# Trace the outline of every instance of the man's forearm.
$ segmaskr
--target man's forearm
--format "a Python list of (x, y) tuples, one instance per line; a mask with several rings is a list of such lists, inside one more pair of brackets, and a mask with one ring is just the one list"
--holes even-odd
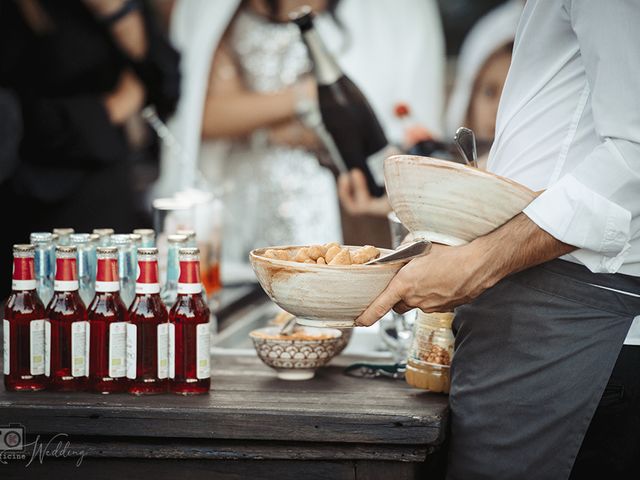
[(481, 268), (478, 272), (482, 276), (487, 288), (509, 275), (559, 257), (575, 250), (576, 247), (561, 242), (540, 228), (524, 214), (522, 213), (494, 231), (473, 241), (467, 246), (475, 255), (479, 255)]
[(356, 324), (366, 326), (373, 324), (392, 308), (402, 314), (412, 308), (420, 308), (426, 312), (440, 312), (449, 311), (476, 298), (508, 275), (545, 262), (573, 251), (575, 247), (562, 243), (541, 229), (524, 214), (520, 214), (496, 230), (464, 246), (450, 247), (434, 245), (430, 254), (412, 260), (400, 270), (384, 291), (356, 320)]

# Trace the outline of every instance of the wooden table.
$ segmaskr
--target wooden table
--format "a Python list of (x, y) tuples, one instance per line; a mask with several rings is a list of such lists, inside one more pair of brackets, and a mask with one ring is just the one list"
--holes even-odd
[[(0, 390), (0, 426), (16, 423), (25, 426), (28, 442), (40, 435), (40, 444), (60, 434), (55, 440), (69, 441), (66, 451), (70, 457), (36, 459), (25, 469), (25, 461), (14, 461), (0, 467), (0, 478), (127, 479), (131, 478), (176, 479), (225, 479), (230, 478), (277, 479), (380, 479), (437, 478), (440, 473), (443, 455), (438, 453), (445, 436), (447, 414), (447, 397), (411, 389), (401, 380), (352, 378), (342, 374), (342, 368), (356, 359), (338, 357), (332, 366), (321, 370), (312, 381), (294, 382), (280, 380), (255, 357), (213, 357), (212, 392), (204, 397), (181, 397), (167, 394), (153, 397), (134, 397), (125, 394), (106, 396), (87, 393), (69, 394), (48, 392), (17, 394)], [(80, 451), (85, 456), (79, 468), (74, 468)]]

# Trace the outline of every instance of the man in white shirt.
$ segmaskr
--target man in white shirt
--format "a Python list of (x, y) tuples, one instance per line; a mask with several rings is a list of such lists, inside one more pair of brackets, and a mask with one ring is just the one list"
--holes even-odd
[[(601, 473), (608, 478), (625, 478), (638, 474), (640, 453), (640, 357), (637, 346), (622, 347), (626, 335), (637, 338), (636, 327), (629, 333), (633, 318), (640, 314), (640, 96), (637, 85), (640, 78), (640, 2), (633, 0), (610, 2), (594, 0), (528, 0), (518, 28), (511, 67), (500, 103), (495, 139), (487, 169), (542, 192), (522, 213), (491, 233), (461, 247), (436, 246), (428, 256), (409, 262), (356, 323), (370, 326), (392, 307), (401, 313), (415, 306), (429, 312), (455, 310), (456, 349), (452, 366), (452, 436), (449, 478), (580, 478)], [(617, 410), (613, 415), (607, 410), (612, 402)]]

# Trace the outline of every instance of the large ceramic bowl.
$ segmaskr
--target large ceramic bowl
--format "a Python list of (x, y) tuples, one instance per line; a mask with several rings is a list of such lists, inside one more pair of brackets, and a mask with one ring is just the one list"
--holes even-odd
[[(354, 321), (386, 287), (403, 264), (399, 263), (376, 265), (357, 265), (341, 266), (308, 264), (264, 257), (264, 253), (268, 247), (251, 251), (250, 260), (255, 273), (262, 287), (271, 299), (283, 309), (297, 317), (299, 324), (319, 327), (348, 328), (354, 326)], [(299, 246), (269, 247), (275, 249), (297, 250)], [(391, 252), (380, 248), (381, 254)], [(348, 247), (355, 250), (359, 247)]]
[(488, 233), (505, 223), (520, 212), (535, 198), (536, 194), (526, 187), (508, 179), (469, 166), (432, 158), (407, 155), (399, 155), (386, 158), (384, 166), (386, 187), (390, 203), (401, 222), (417, 237), (425, 238), (434, 242), (449, 245), (462, 245)]
[(325, 365), (338, 353), (342, 342), (342, 331), (335, 329), (327, 328), (297, 327), (296, 333), (304, 335), (305, 339), (288, 339), (279, 335), (280, 327), (267, 327), (253, 330), (250, 334), (259, 357), (266, 365), (275, 369), (278, 377), (285, 380), (304, 380), (312, 378), (315, 374), (316, 369)]

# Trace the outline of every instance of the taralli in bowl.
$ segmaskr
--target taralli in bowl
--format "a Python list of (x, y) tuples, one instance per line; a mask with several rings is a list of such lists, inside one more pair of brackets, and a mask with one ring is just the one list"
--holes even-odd
[(386, 187), (390, 203), (399, 220), (416, 237), (447, 245), (460, 245), (465, 244), (496, 229), (521, 212), (536, 196), (535, 192), (513, 181), (473, 167), (452, 162), (425, 157), (406, 155), (397, 155), (386, 158), (384, 166)]
[(267, 249), (264, 253), (265, 257), (302, 263), (324, 265), (344, 266), (364, 264), (379, 257), (380, 255), (380, 250), (374, 246), (368, 245), (354, 249), (349, 247), (342, 247), (337, 243), (333, 242), (322, 245), (312, 245), (308, 247), (300, 247), (296, 249), (283, 249), (273, 248)]
[(267, 327), (253, 330), (250, 334), (259, 357), (266, 365), (275, 369), (279, 378), (286, 380), (306, 380), (312, 378), (315, 374), (316, 369), (325, 365), (337, 354), (341, 341), (342, 333), (337, 329), (305, 327), (300, 327), (291, 336), (284, 336), (280, 334), (279, 327)]
[[(297, 317), (299, 324), (320, 327), (349, 328), (354, 326), (354, 321), (386, 287), (403, 264), (395, 263), (376, 265), (350, 264), (346, 265), (304, 263), (266, 256), (268, 250), (285, 252), (290, 258), (304, 246), (285, 246), (256, 249), (250, 253), (250, 260), (256, 276), (262, 287), (272, 300), (282, 308)], [(363, 247), (342, 246), (352, 257)], [(378, 249), (380, 255), (388, 254), (390, 250)]]

